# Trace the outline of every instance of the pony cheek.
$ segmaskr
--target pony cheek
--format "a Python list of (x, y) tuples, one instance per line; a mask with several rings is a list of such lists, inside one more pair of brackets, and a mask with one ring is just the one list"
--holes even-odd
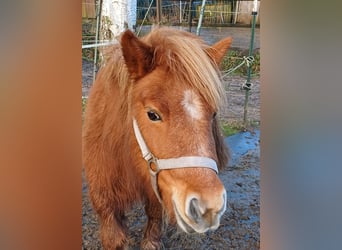
[(171, 180), (174, 179), (171, 177), (170, 170), (162, 170), (158, 175), (158, 187), (161, 194), (161, 196), (163, 203), (164, 208), (166, 213), (168, 217), (168, 222), (171, 224), (176, 224), (176, 220), (174, 208), (173, 207), (172, 196), (176, 189), (175, 186), (175, 182), (174, 184)]

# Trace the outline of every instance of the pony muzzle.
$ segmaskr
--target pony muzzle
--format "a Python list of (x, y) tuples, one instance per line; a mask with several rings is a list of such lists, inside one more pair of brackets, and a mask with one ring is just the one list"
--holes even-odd
[(215, 197), (215, 195), (209, 200), (202, 198), (198, 195), (188, 195), (184, 203), (186, 208), (183, 211), (181, 202), (177, 202), (177, 198), (173, 200), (174, 209), (177, 223), (182, 230), (187, 233), (197, 232), (198, 233), (203, 233), (210, 230), (212, 231), (217, 229), (220, 223), (220, 219), (226, 209), (226, 205), (227, 201), (225, 188), (223, 189), (221, 194), (216, 194), (220, 197)]

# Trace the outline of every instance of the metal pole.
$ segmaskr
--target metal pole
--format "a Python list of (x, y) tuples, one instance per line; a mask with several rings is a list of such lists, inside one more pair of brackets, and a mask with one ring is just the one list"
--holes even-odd
[(197, 28), (196, 33), (196, 35), (200, 36), (198, 35), (200, 35), (200, 31), (201, 27), (204, 14), (206, 0), (202, 0), (201, 10), (200, 11), (200, 15)]
[[(98, 39), (100, 26), (100, 22), (101, 10), (102, 0), (98, 0), (97, 12), (96, 19), (96, 29), (95, 40), (95, 44), (99, 43), (98, 42)], [(94, 82), (96, 77), (97, 59), (97, 53), (98, 49), (96, 46), (94, 49), (94, 56), (93, 73), (93, 82)]]
[[(251, 73), (252, 69), (251, 70), (251, 65), (249, 65), (247, 71), (247, 78), (246, 83), (244, 87), (245, 91), (244, 112), (243, 117), (243, 121), (245, 125), (246, 127), (247, 125), (247, 113), (249, 94), (251, 93), (249, 93), (251, 85), (250, 81), (251, 77)], [(254, 40), (255, 27), (256, 21), (257, 11), (254, 9), (253, 8), (252, 15), (253, 19), (252, 20), (252, 27), (250, 45), (249, 52), (249, 56), (252, 56), (253, 52)]]
[(192, 4), (193, 0), (190, 0), (189, 3), (189, 12), (188, 23), (189, 27), (188, 31), (191, 32), (192, 24)]

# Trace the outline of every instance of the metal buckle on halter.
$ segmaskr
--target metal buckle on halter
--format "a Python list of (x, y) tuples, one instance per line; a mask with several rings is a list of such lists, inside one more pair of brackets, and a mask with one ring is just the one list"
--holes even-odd
[[(157, 175), (160, 170), (158, 163), (158, 158), (156, 158), (151, 152), (149, 159), (147, 161), (150, 173), (155, 176)], [(152, 167), (152, 162), (155, 166), (155, 171)]]

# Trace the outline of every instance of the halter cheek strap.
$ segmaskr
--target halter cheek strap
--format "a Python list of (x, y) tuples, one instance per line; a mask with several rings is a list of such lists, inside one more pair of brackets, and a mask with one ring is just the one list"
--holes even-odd
[[(181, 168), (194, 167), (209, 168), (213, 170), (218, 174), (218, 170), (216, 162), (212, 159), (207, 157), (197, 156), (185, 156), (176, 158), (160, 159), (156, 158), (149, 149), (144, 140), (140, 130), (137, 123), (135, 119), (133, 119), (133, 127), (135, 135), (143, 157), (147, 161), (151, 179), (151, 183), (154, 191), (161, 204), (162, 202), (161, 197), (158, 189), (157, 178), (158, 173), (162, 170), (176, 169)], [(152, 164), (154, 164), (154, 168), (153, 169)]]

